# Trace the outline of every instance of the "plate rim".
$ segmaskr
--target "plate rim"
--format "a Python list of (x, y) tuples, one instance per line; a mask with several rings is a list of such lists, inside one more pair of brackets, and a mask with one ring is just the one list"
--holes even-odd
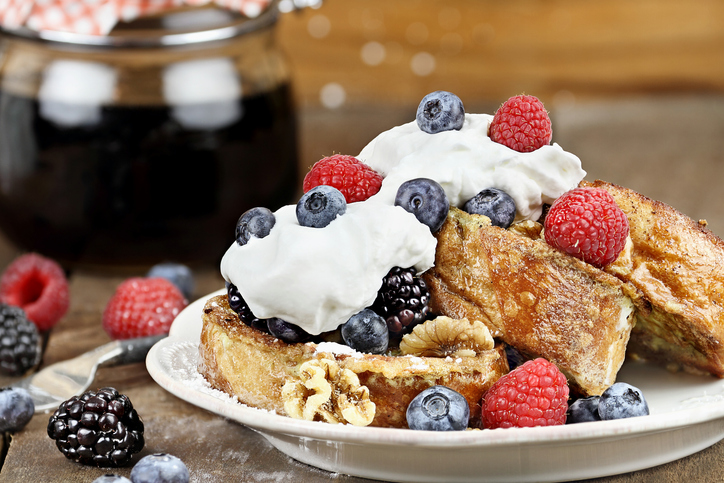
[(416, 446), (449, 448), (459, 446), (488, 446), (552, 444), (568, 445), (577, 442), (612, 439), (670, 430), (724, 418), (724, 401), (714, 401), (687, 408), (634, 418), (608, 421), (601, 421), (545, 427), (501, 429), (495, 430), (474, 430), (455, 432), (414, 431), (400, 428), (360, 427), (299, 420), (258, 409), (191, 388), (186, 382), (174, 377), (163, 365), (161, 360), (162, 352), (180, 344), (191, 344), (197, 349), (200, 340), (189, 335), (193, 330), (190, 326), (200, 323), (201, 308), (209, 298), (224, 293), (226, 289), (220, 289), (198, 299), (187, 306), (176, 318), (172, 325), (169, 337), (160, 341), (150, 350), (146, 360), (147, 369), (154, 380), (166, 390), (186, 401), (245, 425), (257, 431), (281, 433), (295, 436), (362, 444), (395, 445), (403, 444)]

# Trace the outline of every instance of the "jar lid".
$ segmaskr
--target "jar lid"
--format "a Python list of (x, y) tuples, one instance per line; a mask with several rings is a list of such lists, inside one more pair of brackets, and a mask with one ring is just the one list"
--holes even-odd
[[(215, 6), (239, 14), (249, 19), (260, 18), (274, 0), (5, 0), (5, 5), (0, 12), (0, 28), (29, 36), (37, 36), (44, 39), (104, 45), (104, 40), (91, 40), (95, 36), (107, 36), (119, 22), (128, 22), (148, 16), (159, 15), (186, 7)], [(82, 36), (83, 41), (78, 41), (79, 37), (72, 36)]]

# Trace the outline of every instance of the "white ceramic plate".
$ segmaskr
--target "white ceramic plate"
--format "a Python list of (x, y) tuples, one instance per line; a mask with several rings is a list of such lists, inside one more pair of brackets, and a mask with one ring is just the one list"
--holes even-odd
[(678, 459), (709, 447), (724, 437), (724, 382), (710, 377), (673, 374), (652, 365), (626, 363), (617, 378), (642, 389), (650, 406), (651, 416), (622, 420), (549, 427), (440, 433), (387, 428), (355, 427), (297, 420), (248, 407), (209, 387), (196, 369), (202, 307), (208, 297), (225, 292), (221, 290), (191, 304), (176, 319), (167, 338), (156, 344), (148, 354), (147, 369), (159, 385), (183, 400), (257, 430), (274, 446), (294, 459), (333, 472), (375, 479), (405, 482), (498, 482), (559, 481), (592, 478), (644, 469)]

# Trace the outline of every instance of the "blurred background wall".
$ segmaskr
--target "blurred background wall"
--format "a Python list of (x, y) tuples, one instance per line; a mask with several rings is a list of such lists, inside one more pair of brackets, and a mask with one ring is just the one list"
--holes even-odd
[(581, 158), (589, 179), (601, 178), (639, 190), (646, 195), (670, 203), (695, 219), (706, 218), (715, 232), (724, 236), (724, 192), (718, 180), (724, 179), (724, 2), (713, 0), (574, 1), (570, 0), (325, 0), (321, 7), (282, 15), (277, 35), (294, 69), (295, 91), (301, 114), (303, 172), (319, 158), (337, 152), (356, 154), (377, 132), (414, 119), (415, 107), (426, 93), (442, 88), (459, 94), (468, 112), (493, 112), (509, 96), (524, 93), (540, 97), (552, 116), (554, 140)]

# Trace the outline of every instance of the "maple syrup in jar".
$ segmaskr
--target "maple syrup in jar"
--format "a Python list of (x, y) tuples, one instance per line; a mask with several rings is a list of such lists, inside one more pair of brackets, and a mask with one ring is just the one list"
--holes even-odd
[(70, 265), (146, 265), (170, 260), (187, 263), (217, 263), (233, 240), (236, 221), (245, 210), (258, 205), (275, 209), (294, 200), (298, 194), (297, 130), (289, 74), (285, 60), (274, 43), (274, 28), (277, 12), (271, 7), (252, 21), (226, 11), (208, 9), (181, 12), (137, 20), (100, 37), (58, 33), (41, 36), (25, 31), (3, 32), (0, 53), (0, 230), (21, 249), (36, 251)]

